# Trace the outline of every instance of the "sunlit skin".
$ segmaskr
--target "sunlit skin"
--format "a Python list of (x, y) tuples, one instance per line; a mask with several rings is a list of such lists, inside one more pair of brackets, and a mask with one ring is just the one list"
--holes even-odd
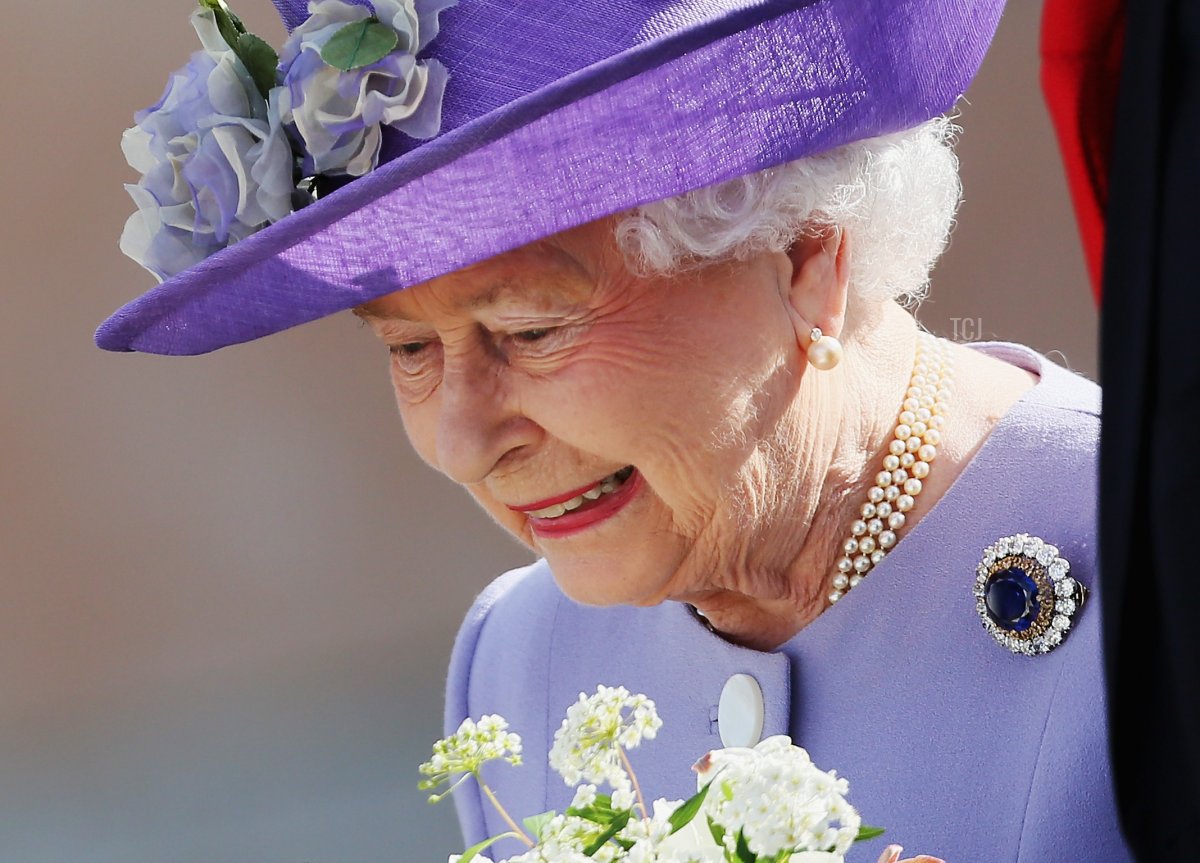
[[(917, 329), (912, 317), (890, 301), (846, 315), (852, 237), (834, 229), (799, 241), (786, 252), (766, 253), (669, 277), (632, 276), (612, 238), (612, 221), (602, 219), (372, 302), (357, 310), (390, 349), (393, 387), (408, 436), (424, 461), (467, 488), (496, 521), (546, 558), (563, 592), (583, 603), (649, 605), (672, 599), (694, 604), (727, 639), (764, 650), (784, 642), (824, 610), (834, 562), (886, 447), (911, 372)], [(1007, 407), (1034, 382), (1027, 373), (968, 349), (957, 348), (954, 419), (944, 430), (943, 446), (905, 532), (936, 502)], [(631, 464), (641, 476), (641, 487), (622, 509), (594, 526), (562, 537), (539, 536), (520, 508), (587, 485)], [(834, 370), (818, 371), (804, 359), (812, 326), (843, 338), (846, 359)]]

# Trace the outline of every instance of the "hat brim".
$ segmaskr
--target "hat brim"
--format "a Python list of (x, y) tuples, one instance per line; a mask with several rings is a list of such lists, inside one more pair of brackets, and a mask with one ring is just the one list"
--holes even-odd
[(432, 140), (150, 290), (112, 315), (96, 332), (96, 343), (108, 350), (191, 356), (257, 338), (350, 308), (582, 223), (858, 140), (914, 126), (951, 108), (976, 73), (995, 29), (1004, 2), (840, 0), (780, 2), (756, 5), (610, 57)]

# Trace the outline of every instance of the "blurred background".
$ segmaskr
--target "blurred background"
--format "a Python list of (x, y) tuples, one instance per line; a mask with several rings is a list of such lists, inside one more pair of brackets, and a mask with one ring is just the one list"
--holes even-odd
[[(422, 466), (409, 451), (391, 402), (383, 351), (348, 313), (254, 343), (192, 359), (107, 354), (92, 348), (91, 332), (103, 317), (152, 283), (116, 246), (131, 205), (120, 184), (134, 179), (119, 151), (120, 133), (195, 47), (188, 0), (0, 2), (3, 23), (0, 216), (3, 270), (0, 298), (0, 863), (368, 863), (442, 861), (459, 844), (451, 806), (430, 809), (415, 788), (415, 768), (439, 733), (443, 677), (456, 626), (474, 595), (497, 573), (529, 560), (457, 490)], [(991, 53), (962, 110), (961, 159), (967, 202), (921, 318), (933, 331), (960, 340), (1021, 340), (1094, 378), (1096, 319), (1052, 134), (1037, 86), (1039, 2), (1011, 2)], [(278, 46), (284, 35), (267, 0), (241, 0), (236, 7), (253, 30)]]

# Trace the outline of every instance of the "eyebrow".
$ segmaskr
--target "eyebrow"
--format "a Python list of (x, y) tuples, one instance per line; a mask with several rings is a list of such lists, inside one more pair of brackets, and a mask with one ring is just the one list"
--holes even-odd
[(393, 312), (379, 313), (369, 310), (362, 306), (351, 308), (352, 313), (366, 323), (376, 322), (383, 323), (391, 321), (399, 321), (413, 323), (417, 322), (405, 316)]
[[(509, 295), (516, 294), (522, 285), (517, 279), (510, 277), (504, 277), (494, 282), (484, 289), (458, 306), (465, 311), (473, 311), (497, 305)], [(419, 322), (395, 312), (379, 313), (374, 312), (361, 305), (350, 310), (357, 316), (367, 321), (376, 321), (385, 322), (391, 320), (397, 320), (407, 322)]]

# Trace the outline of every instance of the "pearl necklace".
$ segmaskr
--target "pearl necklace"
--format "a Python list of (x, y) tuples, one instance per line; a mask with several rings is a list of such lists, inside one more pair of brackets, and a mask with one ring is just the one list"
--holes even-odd
[(877, 566), (895, 544), (927, 476), (935, 458), (949, 401), (952, 364), (949, 345), (928, 333), (919, 333), (913, 372), (887, 454), (856, 520), (851, 524), (849, 534), (842, 545), (843, 556), (837, 561), (828, 598), (830, 604), (835, 603)]

